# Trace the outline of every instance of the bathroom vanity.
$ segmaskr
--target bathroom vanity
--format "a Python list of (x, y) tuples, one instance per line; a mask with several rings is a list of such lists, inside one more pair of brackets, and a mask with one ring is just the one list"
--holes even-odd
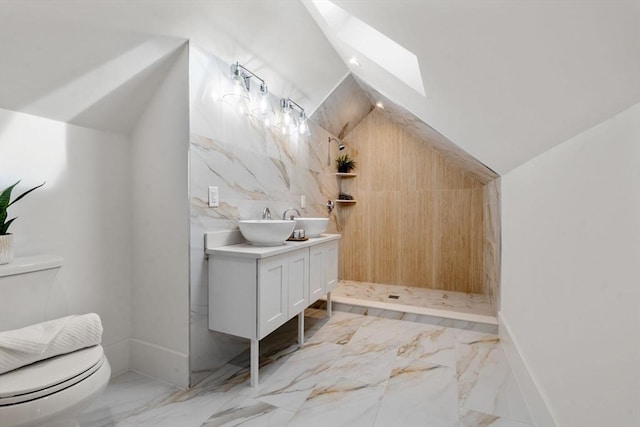
[(209, 329), (245, 338), (251, 339), (251, 385), (256, 386), (258, 382), (259, 341), (293, 317), (298, 315), (298, 341), (301, 346), (304, 340), (304, 309), (326, 294), (328, 316), (332, 315), (330, 294), (337, 284), (338, 266), (338, 241), (341, 235), (322, 235), (302, 242), (288, 242), (279, 246), (261, 247), (245, 243), (214, 247), (213, 239), (207, 239), (206, 252), (209, 257), (208, 277), (209, 281)]

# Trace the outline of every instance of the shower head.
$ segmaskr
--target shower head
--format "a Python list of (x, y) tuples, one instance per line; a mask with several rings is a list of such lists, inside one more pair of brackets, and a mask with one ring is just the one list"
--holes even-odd
[(329, 137), (328, 142), (329, 140), (329, 143), (333, 140), (337, 143), (338, 147), (338, 148), (341, 152), (346, 146), (340, 142), (340, 140), (334, 137)]

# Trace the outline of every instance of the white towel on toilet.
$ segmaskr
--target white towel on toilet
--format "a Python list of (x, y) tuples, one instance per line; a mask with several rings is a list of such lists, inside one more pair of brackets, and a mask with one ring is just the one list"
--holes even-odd
[(38, 361), (62, 354), (69, 353), (87, 347), (100, 344), (103, 330), (100, 318), (95, 312), (82, 315), (74, 315), (37, 324), (14, 330), (0, 332), (0, 374), (7, 372)]

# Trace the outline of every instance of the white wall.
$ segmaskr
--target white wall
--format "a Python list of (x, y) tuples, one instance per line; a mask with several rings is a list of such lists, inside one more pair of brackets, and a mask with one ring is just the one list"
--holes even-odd
[(179, 48), (175, 62), (141, 117), (132, 134), (132, 168), (133, 224), (132, 228), (133, 276), (132, 294), (133, 326), (131, 345), (131, 368), (135, 370), (184, 388), (188, 387), (189, 371), (188, 365), (189, 343), (189, 217), (188, 190), (189, 108), (189, 77), (188, 48), (185, 44)]
[(545, 401), (558, 426), (577, 427), (601, 426), (636, 427), (640, 424), (640, 271), (640, 103), (632, 108), (569, 140), (502, 177), (502, 227), (503, 245), (501, 318), (530, 377)]
[(10, 208), (10, 215), (19, 217), (9, 229), (15, 236), (15, 256), (23, 256), (47, 253), (64, 256), (64, 264), (57, 278), (48, 314), (52, 318), (72, 313), (96, 312), (101, 316), (104, 326), (103, 344), (115, 375), (128, 369), (129, 353), (127, 342), (131, 328), (131, 254), (129, 242), (130, 228), (130, 141), (126, 136), (94, 130), (34, 116), (0, 109), (0, 188), (4, 188), (18, 180), (23, 179), (13, 196), (46, 180), (45, 185)]

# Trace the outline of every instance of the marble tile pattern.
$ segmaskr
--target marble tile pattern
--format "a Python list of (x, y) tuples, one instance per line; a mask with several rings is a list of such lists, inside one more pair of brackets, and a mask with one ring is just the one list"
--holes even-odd
[(407, 110), (397, 105), (356, 76), (354, 77), (356, 81), (367, 95), (372, 103), (382, 101), (385, 107), (383, 112), (389, 115), (392, 120), (400, 124), (407, 130), (413, 133), (419, 138), (429, 142), (435, 149), (441, 153), (448, 159), (473, 175), (482, 183), (486, 183), (491, 181), (498, 177), (496, 173), (471, 155)]
[[(330, 133), (310, 121), (311, 136), (285, 137), (279, 130), (266, 126), (252, 114), (239, 114), (238, 109), (223, 100), (223, 93), (229, 81), (229, 65), (191, 44), (189, 53), (190, 73), (190, 249), (190, 354), (191, 384), (198, 382), (246, 348), (246, 343), (208, 330), (208, 304), (207, 263), (204, 252), (203, 237), (205, 232), (237, 229), (236, 219), (259, 219), (264, 208), (268, 206), (274, 218), (279, 218), (288, 207), (298, 208), (305, 217), (327, 217), (326, 201), (337, 197), (338, 185), (333, 168), (333, 159), (328, 166), (326, 158), (335, 159), (338, 153), (337, 145), (327, 143)], [(218, 208), (208, 208), (208, 186), (218, 186), (220, 204)], [(335, 215), (331, 215), (327, 232), (336, 232)], [(272, 105), (276, 111), (280, 98), (272, 96)], [(300, 199), (303, 194), (306, 199), (306, 208), (302, 209)], [(294, 99), (304, 107), (304, 99)]]
[[(326, 201), (335, 199), (339, 191), (338, 180), (334, 174), (334, 161), (339, 153), (336, 143), (328, 143), (329, 136), (338, 136), (351, 130), (371, 109), (371, 96), (355, 76), (347, 76), (326, 104), (318, 109), (316, 122), (310, 120), (311, 135), (307, 137), (287, 137), (276, 129), (265, 125), (256, 117), (247, 112), (239, 113), (238, 108), (223, 100), (223, 94), (229, 82), (229, 64), (190, 44), (189, 52), (190, 80), (190, 139), (189, 144), (190, 210), (190, 383), (195, 384), (222, 366), (246, 348), (246, 343), (208, 330), (208, 301), (207, 268), (203, 245), (204, 232), (237, 229), (236, 219), (254, 219), (260, 217), (264, 208), (268, 206), (274, 217), (280, 217), (288, 207), (298, 208), (304, 216), (327, 216)], [(422, 137), (429, 139), (443, 139), (440, 135), (410, 114), (395, 108), (388, 102), (389, 115), (393, 109), (393, 119)], [(221, 205), (217, 208), (208, 208), (208, 186), (218, 186)], [(335, 211), (330, 216), (329, 232), (341, 232)], [(450, 150), (454, 159), (461, 156), (451, 144), (439, 148)], [(273, 95), (271, 100), (275, 110), (279, 104), (279, 98)], [(300, 198), (304, 194), (307, 206), (302, 210)], [(485, 170), (472, 161), (474, 170)], [(294, 99), (304, 107), (304, 99)]]
[(324, 310), (308, 308), (305, 313), (306, 344), (300, 348), (296, 345), (296, 317), (261, 342), (261, 384), (253, 389), (249, 385), (248, 354), (243, 354), (215, 371), (193, 388), (183, 391), (133, 373), (128, 373), (113, 380), (102, 397), (83, 414), (79, 424), (84, 427), (115, 426), (275, 426), (372, 426), (530, 427), (534, 425), (511, 372), (496, 334), (422, 323), (417, 315), (412, 322), (337, 311), (328, 319)]
[(341, 139), (353, 129), (372, 111), (374, 107), (369, 98), (363, 91), (359, 84), (357, 83), (352, 74), (347, 74), (344, 78), (319, 107), (315, 110), (310, 119), (320, 126)]
[[(457, 313), (475, 314), (474, 315), (495, 317), (495, 313), (487, 295), (429, 289), (345, 280), (340, 280), (337, 287), (332, 293), (334, 301), (347, 303), (356, 305), (371, 306), (370, 302), (385, 303), (385, 309), (387, 304), (403, 306), (397, 311), (411, 312), (411, 307), (451, 311), (453, 316)], [(398, 299), (390, 299), (390, 295), (398, 296)]]
[(483, 255), (483, 292), (488, 298), (495, 312), (500, 305), (500, 287), (501, 233), (501, 184), (500, 177), (484, 185), (483, 204), (483, 224), (484, 228)]

